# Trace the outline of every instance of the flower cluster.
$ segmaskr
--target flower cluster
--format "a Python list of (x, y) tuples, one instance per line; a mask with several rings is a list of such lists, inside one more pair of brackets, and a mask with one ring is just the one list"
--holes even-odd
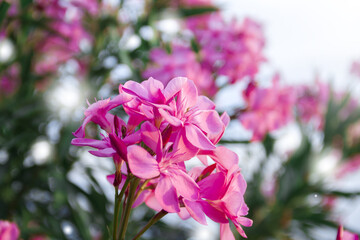
[(215, 84), (211, 71), (209, 69), (205, 68), (198, 62), (196, 53), (188, 46), (183, 45), (179, 44), (172, 44), (172, 50), (170, 54), (161, 48), (155, 48), (151, 50), (150, 55), (150, 59), (153, 64), (149, 66), (143, 74), (144, 78), (154, 77), (159, 80), (165, 85), (167, 84), (169, 80), (176, 76), (185, 76), (190, 79), (194, 79), (194, 81), (201, 95), (214, 96), (218, 90)]
[(253, 80), (249, 83), (243, 95), (247, 105), (246, 109), (244, 109), (239, 117), (240, 121), (245, 128), (253, 131), (252, 141), (257, 141), (262, 140), (267, 133), (277, 129), (285, 125), (293, 119), (293, 107), (295, 103), (295, 98), (292, 89), (293, 88), (280, 86), (278, 77), (276, 75), (273, 81), (273, 85), (269, 88), (260, 88)]
[(16, 224), (8, 221), (0, 220), (0, 239), (5, 240), (17, 240), (20, 234), (20, 232)]
[(316, 129), (323, 129), (325, 120), (324, 118), (327, 108), (327, 104), (329, 100), (330, 89), (328, 85), (317, 80), (315, 86), (303, 85), (297, 87), (296, 90), (297, 94), (296, 109), (301, 121), (304, 123), (312, 122)]
[(265, 42), (261, 26), (256, 22), (247, 18), (240, 24), (234, 19), (228, 24), (219, 13), (196, 17), (192, 17), (187, 20), (187, 25), (194, 35), (201, 48), (200, 54), (203, 61), (203, 65), (220, 75), (228, 76), (230, 84), (242, 79), (247, 76), (253, 78), (258, 71), (259, 64), (265, 60), (262, 52)]
[(18, 65), (13, 64), (6, 70), (0, 78), (0, 99), (3, 97), (8, 97), (15, 93), (17, 88), (18, 88), (19, 82), (18, 76), (19, 74), (19, 69)]
[(202, 94), (213, 97), (217, 91), (215, 80), (217, 76), (226, 76), (230, 84), (234, 83), (246, 77), (253, 78), (258, 71), (260, 63), (265, 61), (262, 51), (265, 43), (261, 27), (259, 24), (249, 19), (245, 19), (243, 23), (241, 24), (234, 20), (229, 23), (218, 13), (197, 16), (186, 19), (186, 29), (191, 32), (194, 41), (198, 48), (197, 53), (189, 46), (191, 44), (177, 43), (171, 45), (172, 51), (169, 53), (162, 49), (158, 48), (150, 50), (150, 57), (151, 63), (143, 75), (146, 78), (151, 76), (161, 80), (165, 84), (168, 79), (178, 76), (185, 76), (191, 79), (196, 79), (195, 83)]
[(82, 18), (85, 12), (92, 14), (96, 14), (98, 8), (95, 1), (90, 1), (85, 5), (85, 1), (75, 0), (70, 1), (68, 6), (63, 6), (59, 0), (43, 1), (45, 0), (37, 0), (35, 3), (35, 8), (39, 9), (38, 14), (42, 17), (50, 20), (49, 26), (50, 31), (44, 32), (43, 41), (40, 41), (37, 46), (37, 50), (40, 54), (37, 62), (35, 68), (36, 73), (41, 75), (51, 73), (57, 70), (59, 65), (65, 62), (74, 56), (80, 53), (80, 45), (81, 41), (86, 41), (91, 42), (91, 38), (82, 25)]
[[(246, 217), (248, 209), (244, 201), (244, 193), (246, 189), (246, 183), (241, 174), (238, 164), (238, 155), (223, 146), (216, 146), (222, 136), (229, 121), (229, 116), (225, 113), (220, 117), (216, 111), (214, 103), (206, 97), (198, 94), (195, 84), (187, 78), (178, 77), (169, 81), (165, 88), (161, 81), (151, 78), (141, 83), (129, 81), (119, 87), (119, 95), (111, 99), (101, 100), (92, 104), (85, 112), (84, 122), (74, 134), (76, 138), (72, 141), (72, 145), (83, 146), (89, 146), (98, 149), (89, 152), (96, 156), (113, 157), (116, 168), (115, 174), (108, 177), (115, 187), (123, 188), (131, 177), (135, 177), (141, 181), (136, 191), (133, 208), (144, 202), (151, 208), (177, 214), (183, 218), (193, 217), (198, 222), (206, 225), (206, 216), (220, 224), (221, 239), (234, 239), (229, 226), (229, 219), (233, 222), (240, 234), (246, 236), (241, 226), (252, 226), (252, 221)], [(106, 132), (100, 140), (85, 138), (86, 125), (90, 122), (97, 124)], [(121, 105), (128, 116), (127, 123), (109, 111)], [(204, 164), (190, 169), (187, 162), (196, 157)], [(212, 160), (210, 164), (208, 157)]]

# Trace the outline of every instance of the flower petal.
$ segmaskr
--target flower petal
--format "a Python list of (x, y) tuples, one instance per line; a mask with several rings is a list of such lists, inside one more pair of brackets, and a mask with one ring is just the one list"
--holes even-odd
[(154, 125), (149, 122), (146, 122), (142, 124), (141, 129), (141, 138), (144, 143), (158, 155), (162, 155), (162, 140), (160, 131)]
[(197, 103), (198, 94), (197, 89), (194, 83), (190, 80), (184, 77), (179, 77), (172, 79), (167, 85), (164, 91), (164, 95), (167, 101), (171, 100), (175, 95), (179, 93), (177, 101), (178, 108), (185, 109), (192, 107)]
[(129, 167), (132, 173), (139, 178), (148, 179), (156, 177), (160, 174), (159, 167), (157, 162), (145, 149), (141, 147), (136, 145), (133, 145), (128, 147), (128, 159)]
[(71, 144), (77, 146), (87, 146), (99, 149), (102, 149), (110, 147), (108, 143), (108, 142), (101, 140), (94, 139), (80, 138), (74, 138), (73, 140), (72, 138)]
[(184, 123), (181, 120), (169, 114), (168, 111), (165, 110), (161, 108), (158, 109), (158, 110), (160, 114), (165, 120), (166, 121), (173, 126), (180, 126)]
[(199, 203), (195, 201), (191, 201), (184, 199), (184, 201), (183, 201), (186, 208), (190, 214), (194, 219), (195, 220), (199, 222), (200, 224), (207, 225), (207, 224), (206, 220), (205, 215), (202, 209), (202, 205)]
[(97, 151), (90, 151), (88, 152), (95, 156), (102, 157), (111, 157), (117, 152), (112, 148), (104, 148), (106, 149), (102, 149)]
[(180, 169), (173, 169), (169, 170), (170, 175), (168, 175), (171, 180), (172, 184), (176, 189), (177, 193), (185, 198), (185, 199), (196, 200), (199, 198), (199, 191), (200, 189), (196, 182), (188, 175)]
[(225, 223), (227, 224), (220, 224), (220, 239), (223, 240), (235, 240), (235, 238), (231, 230), (229, 223)]
[(215, 135), (216, 136), (218, 135), (225, 130), (225, 127), (219, 116), (217, 112), (213, 110), (199, 110), (201, 111), (197, 111), (194, 115), (189, 121), (193, 124), (197, 126), (203, 131), (211, 135)]
[[(218, 172), (213, 174), (212, 174), (200, 181), (198, 184), (201, 190), (201, 197), (210, 200), (216, 200), (221, 199), (226, 190), (225, 180), (225, 176), (222, 172)], [(216, 191), (213, 190), (216, 189)]]
[(192, 124), (185, 124), (185, 129), (186, 137), (191, 144), (200, 149), (206, 150), (210, 150), (215, 149), (215, 146), (211, 142), (200, 129)]
[(226, 216), (224, 212), (220, 211), (209, 204), (208, 202), (202, 201), (201, 203), (204, 213), (211, 219), (216, 222), (221, 223), (228, 223), (228, 218), (227, 220)]
[(168, 176), (162, 175), (159, 180), (158, 184), (155, 190), (155, 194), (156, 198), (165, 211), (170, 212), (179, 212), (180, 210), (178, 199), (178, 196), (177, 196), (175, 187), (172, 184), (172, 183)]

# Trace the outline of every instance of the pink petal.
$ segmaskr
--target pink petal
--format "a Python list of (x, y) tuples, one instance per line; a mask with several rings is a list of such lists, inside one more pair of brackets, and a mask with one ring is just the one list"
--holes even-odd
[(116, 151), (120, 158), (126, 161), (127, 161), (127, 147), (124, 142), (120, 138), (113, 134), (109, 134), (109, 137), (111, 144)]
[(193, 124), (197, 126), (203, 131), (207, 133), (215, 136), (224, 131), (225, 127), (219, 116), (217, 112), (213, 110), (200, 110), (202, 111), (197, 111), (194, 115), (189, 121)]
[[(212, 174), (200, 181), (198, 184), (201, 190), (201, 197), (210, 200), (216, 200), (221, 199), (226, 190), (225, 180), (225, 176), (222, 172), (218, 172), (213, 174)], [(213, 190), (216, 189), (216, 191)]]
[(180, 212), (177, 213), (179, 217), (183, 220), (186, 220), (190, 218), (191, 216), (186, 208), (182, 207), (181, 209), (180, 207)]
[(205, 155), (209, 155), (214, 161), (222, 166), (226, 169), (229, 170), (233, 168), (235, 167), (233, 166), (238, 166), (238, 155), (232, 151), (227, 148), (223, 146), (220, 146), (215, 149), (216, 150), (210, 151), (201, 151), (200, 154)]
[(152, 193), (148, 196), (147, 197), (145, 201), (145, 204), (150, 208), (156, 211), (160, 211), (162, 210), (162, 206), (160, 204), (157, 200), (154, 193)]
[(223, 123), (226, 128), (230, 122), (230, 117), (229, 116), (225, 111), (221, 116), (221, 118), (220, 116), (222, 123), (223, 121)]
[[(112, 185), (114, 184), (115, 178), (115, 174), (110, 174), (112, 175), (107, 175), (106, 178), (108, 182)], [(119, 185), (118, 186), (120, 190), (123, 187), (126, 180), (126, 176), (124, 175), (120, 176), (122, 177), (122, 179)]]
[(198, 93), (195, 84), (190, 80), (184, 77), (179, 77), (172, 79), (167, 85), (164, 91), (164, 95), (167, 101), (168, 101), (172, 98), (177, 94), (179, 93), (178, 99), (177, 100), (178, 106), (182, 109), (186, 109), (191, 107), (195, 105), (197, 101)]
[(185, 198), (185, 199), (196, 200), (199, 198), (199, 187), (193, 179), (188, 175), (180, 169), (172, 169), (168, 171), (170, 174), (168, 175), (172, 183), (172, 184), (176, 189), (177, 193)]
[(83, 138), (74, 138), (73, 140), (72, 138), (71, 144), (77, 146), (89, 146), (95, 148), (101, 149), (108, 148), (109, 146), (109, 145), (106, 141), (102, 140), (91, 139)]
[(195, 220), (204, 225), (208, 225), (207, 224), (206, 220), (205, 215), (202, 209), (202, 205), (199, 203), (195, 201), (191, 201), (184, 199), (184, 204), (186, 208), (190, 214), (194, 219)]
[(231, 230), (229, 223), (225, 224), (220, 224), (220, 239), (223, 240), (235, 240), (235, 238)]
[(117, 152), (112, 148), (105, 148), (107, 149), (103, 149), (96, 151), (90, 151), (88, 152), (95, 156), (102, 157), (111, 157)]
[(197, 100), (196, 107), (200, 110), (213, 110), (215, 109), (215, 105), (213, 101), (212, 101), (207, 97), (202, 95), (198, 97), (198, 102)]
[(211, 142), (199, 128), (191, 124), (185, 124), (185, 129), (186, 137), (191, 144), (200, 149), (209, 150), (215, 149), (215, 147)]
[(165, 98), (162, 92), (164, 88), (163, 83), (151, 77), (147, 80), (142, 82), (141, 84), (148, 90), (150, 99), (153, 103), (163, 103), (165, 102)]
[(165, 110), (161, 108), (158, 109), (160, 114), (164, 119), (166, 121), (173, 126), (182, 126), (183, 124), (183, 122), (179, 119), (169, 114), (168, 111)]
[(141, 129), (141, 138), (144, 143), (158, 155), (162, 155), (162, 140), (160, 131), (154, 125), (149, 122), (146, 122), (142, 124)]
[(136, 176), (140, 178), (146, 179), (150, 179), (159, 176), (160, 173), (158, 164), (156, 160), (143, 148), (139, 146), (135, 145), (133, 145), (128, 147), (128, 159), (129, 167), (132, 173)]
[(190, 159), (196, 155), (198, 153), (199, 149), (189, 142), (188, 138), (187, 140), (185, 129), (181, 129), (181, 132), (176, 136), (176, 140), (174, 140), (174, 149), (177, 149), (177, 153), (175, 153), (179, 156), (175, 159), (172, 159), (171, 163), (176, 163), (186, 161)]
[(237, 219), (238, 223), (242, 225), (243, 226), (247, 227), (251, 227), (253, 223), (254, 222), (250, 219), (245, 217), (238, 217)]
[(227, 218), (226, 217), (225, 213), (215, 208), (208, 203), (204, 201), (201, 202), (201, 203), (204, 213), (211, 219), (216, 222), (221, 223), (227, 223), (229, 222)]
[(162, 175), (159, 180), (158, 184), (155, 190), (155, 194), (156, 198), (164, 210), (168, 212), (179, 212), (180, 210), (178, 199), (178, 196), (177, 196), (175, 187), (172, 184), (171, 180), (166, 176)]
[(122, 88), (123, 91), (129, 94), (134, 95), (140, 98), (141, 99), (149, 100), (149, 97), (147, 89), (141, 84), (137, 82), (131, 81), (127, 81)]

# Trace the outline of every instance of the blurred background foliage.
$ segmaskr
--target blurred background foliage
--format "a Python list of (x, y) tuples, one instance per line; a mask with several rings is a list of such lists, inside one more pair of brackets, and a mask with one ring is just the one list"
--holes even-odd
[[(95, 159), (86, 152), (70, 145), (72, 134), (80, 125), (85, 107), (85, 100), (107, 98), (117, 93), (119, 84), (128, 80), (143, 81), (145, 70), (152, 66), (151, 51), (155, 48), (160, 48), (170, 55), (175, 52), (174, 43), (185, 42), (198, 59), (203, 58), (201, 42), (184, 27), (186, 19), (217, 13), (221, 10), (209, 1), (151, 0), (89, 1), (73, 0), (9, 0), (0, 2), (0, 218), (15, 221), (21, 230), (21, 238), (26, 239), (39, 235), (52, 239), (109, 239), (108, 229), (112, 220), (113, 190), (104, 177), (114, 171), (111, 159)], [(302, 120), (301, 112), (292, 111), (295, 117), (291, 124), (296, 127), (300, 144), (284, 154), (274, 150), (283, 133), (268, 133), (263, 138), (256, 141), (230, 129), (220, 143), (226, 144), (235, 149), (250, 149), (255, 145), (256, 153), (241, 156), (241, 163), (255, 162), (256, 167), (250, 172), (245, 166), (243, 171), (248, 183), (246, 202), (250, 209), (249, 218), (253, 219), (254, 226), (245, 230), (250, 239), (315, 239), (314, 229), (324, 229), (335, 235), (335, 230), (341, 221), (334, 209), (338, 198), (355, 198), (360, 193), (332, 187), (329, 183), (357, 169), (360, 150), (360, 135), (358, 130), (360, 110), (350, 91), (340, 94), (327, 87), (329, 97), (324, 100), (316, 98), (318, 93), (312, 93), (315, 100), (313, 105), (322, 104), (322, 127)], [(171, 225), (161, 220), (145, 235), (144, 239), (191, 239), (189, 227)], [(152, 215), (152, 211), (142, 207), (134, 213), (129, 232), (134, 234)], [(250, 108), (240, 103), (232, 109), (227, 109), (232, 116), (232, 124), (240, 124), (238, 118)], [(212, 71), (210, 76), (216, 84), (216, 92), (233, 82), (221, 78), (222, 72)], [(245, 94), (252, 82), (261, 80), (256, 77), (256, 72), (238, 79), (247, 84), (239, 94)], [(332, 170), (330, 179), (315, 171), (319, 167)], [(98, 137), (98, 130), (90, 125), (86, 133), (93, 138)], [(335, 162), (328, 159), (329, 155), (337, 157)], [(216, 93), (207, 95), (216, 100)], [(350, 230), (359, 234), (360, 228)]]

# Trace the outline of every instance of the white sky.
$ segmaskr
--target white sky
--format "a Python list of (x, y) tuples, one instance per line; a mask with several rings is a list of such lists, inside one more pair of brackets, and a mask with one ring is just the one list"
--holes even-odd
[(267, 41), (266, 49), (266, 53), (272, 68), (279, 70), (286, 81), (307, 82), (313, 80), (315, 73), (320, 73), (323, 78), (330, 79), (335, 79), (338, 84), (348, 79), (350, 66), (353, 60), (360, 58), (360, 29), (358, 24), (360, 23), (360, 0), (216, 0), (217, 5), (224, 9), (226, 17), (236, 16), (238, 19), (247, 16), (259, 21), (263, 24)]

